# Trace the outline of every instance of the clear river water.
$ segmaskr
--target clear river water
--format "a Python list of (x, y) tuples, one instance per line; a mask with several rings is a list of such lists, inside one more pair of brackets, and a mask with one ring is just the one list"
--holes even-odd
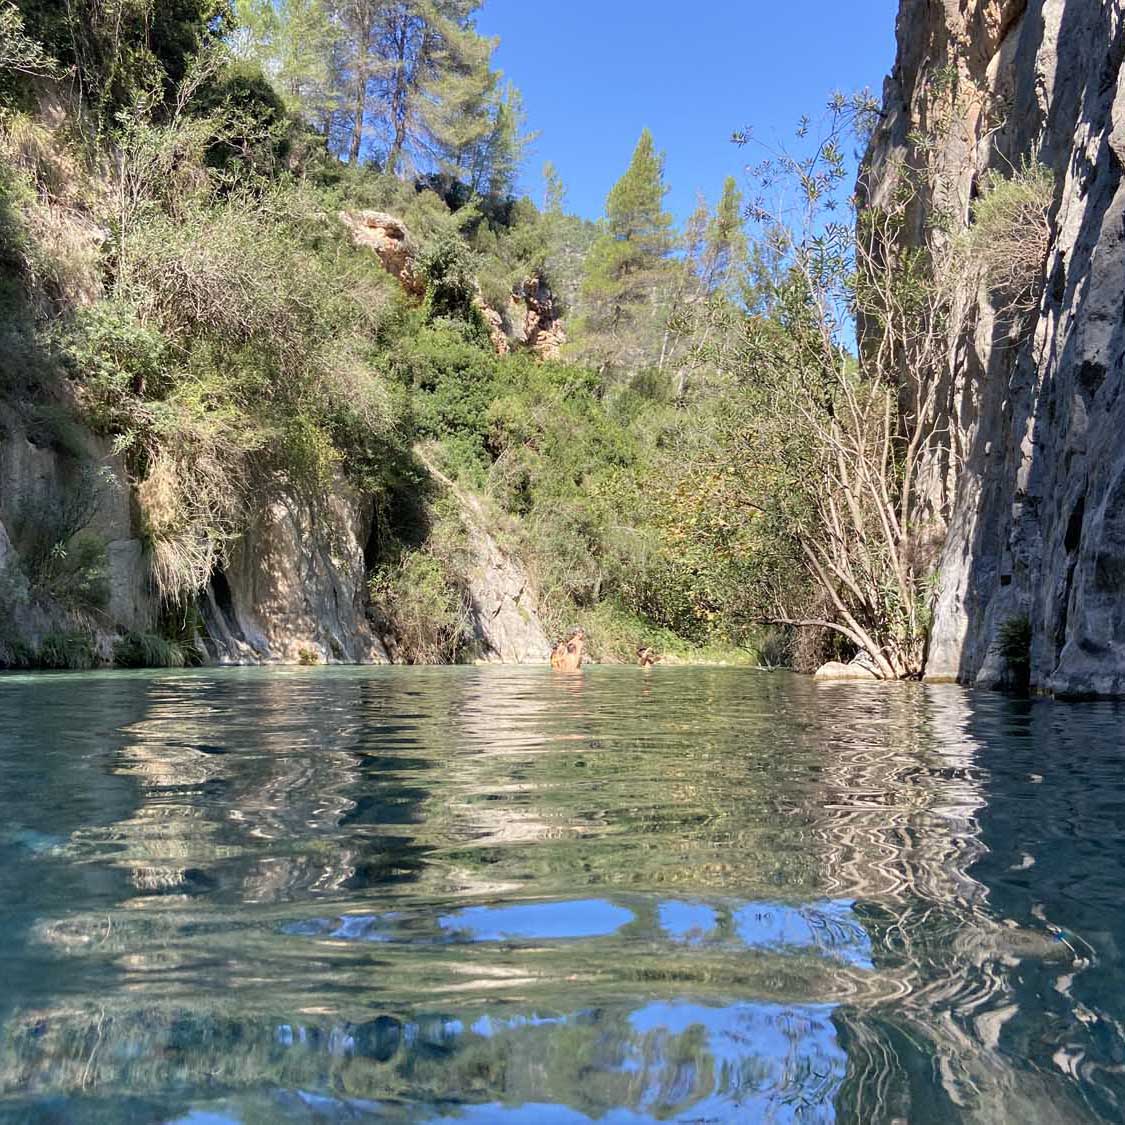
[(385, 667), (0, 677), (0, 1122), (199, 1124), (373, 1121), (633, 1125), (640, 1122), (1082, 1122), (1125, 1121), (1125, 707), (1028, 701), (935, 686), (831, 685), (750, 670), (593, 668), (572, 677), (535, 669)]

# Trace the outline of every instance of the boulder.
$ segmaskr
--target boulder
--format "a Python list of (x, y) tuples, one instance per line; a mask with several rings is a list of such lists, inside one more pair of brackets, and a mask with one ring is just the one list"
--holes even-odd
[(843, 682), (875, 682), (880, 678), (870, 669), (863, 664), (832, 661), (820, 667), (815, 674), (815, 679), (822, 681)]

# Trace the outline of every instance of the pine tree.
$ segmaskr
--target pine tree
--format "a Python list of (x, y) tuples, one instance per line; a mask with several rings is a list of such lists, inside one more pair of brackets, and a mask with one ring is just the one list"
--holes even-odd
[(661, 316), (675, 290), (677, 270), (670, 257), (674, 247), (673, 218), (662, 208), (667, 189), (663, 178), (664, 156), (655, 150), (652, 134), (646, 128), (642, 133), (628, 169), (607, 197), (603, 232), (592, 249), (582, 289), (584, 312), (580, 325), (589, 355), (601, 368), (633, 368), (657, 363), (663, 339)]
[(704, 293), (709, 296), (719, 293), (730, 296), (739, 290), (749, 259), (749, 246), (743, 222), (743, 201), (734, 176), (726, 177), (716, 211), (706, 226), (705, 239), (699, 267), (699, 274)]
[(422, 167), (457, 168), (457, 157), (479, 142), (490, 129), (489, 99), (498, 78), (489, 66), (495, 41), (479, 37), (471, 20), (479, 0), (399, 0), (381, 7), (376, 34), (379, 69), (373, 82), (386, 132), (386, 170), (403, 176)]
[(345, 97), (351, 117), (351, 126), (347, 152), (348, 161), (354, 165), (359, 161), (367, 131), (370, 89), (379, 63), (376, 39), (379, 33), (379, 20), (384, 7), (383, 0), (336, 0), (335, 17), (342, 34), (337, 55), (337, 83)]
[(489, 98), (484, 112), (489, 125), (478, 140), (459, 156), (457, 170), (476, 194), (488, 194), (496, 198), (507, 198), (513, 193), (525, 152), (536, 136), (526, 132), (526, 117), (520, 91), (508, 82), (503, 88), (495, 90)]
[(237, 8), (238, 30), (232, 40), (233, 49), (238, 56), (258, 64), (286, 102), (286, 106), (326, 134), (331, 133), (339, 102), (334, 63), (338, 52), (340, 33), (325, 0), (240, 0)]
[(553, 162), (547, 161), (543, 166), (541, 174), (544, 184), (544, 191), (543, 202), (541, 210), (544, 215), (561, 215), (565, 213), (565, 209), (567, 190), (557, 169)]
[(672, 247), (672, 217), (661, 208), (668, 190), (664, 182), (664, 154), (656, 152), (651, 132), (646, 128), (642, 133), (628, 169), (607, 197), (606, 216), (608, 233), (622, 251), (620, 261), (627, 270), (627, 263), (635, 263), (638, 268), (667, 256)]

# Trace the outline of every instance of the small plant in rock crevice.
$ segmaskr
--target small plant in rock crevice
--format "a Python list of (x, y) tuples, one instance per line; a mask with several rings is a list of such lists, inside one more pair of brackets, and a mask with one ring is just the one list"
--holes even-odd
[(1025, 691), (1029, 688), (1031, 665), (1032, 626), (1029, 619), (1025, 614), (1009, 618), (1001, 624), (998, 630), (996, 646), (998, 653), (1005, 663), (1007, 676), (1010, 686), (1019, 691)]

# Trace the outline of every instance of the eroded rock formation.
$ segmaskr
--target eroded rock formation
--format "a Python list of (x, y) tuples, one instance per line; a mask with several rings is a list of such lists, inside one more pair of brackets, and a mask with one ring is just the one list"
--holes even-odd
[[(47, 634), (71, 631), (78, 622), (91, 634), (102, 657), (109, 658), (116, 629), (150, 631), (155, 625), (158, 607), (123, 465), (104, 440), (73, 424), (63, 430), (43, 408), (32, 424), (9, 407), (0, 407), (0, 660), (11, 657), (3, 650), (16, 642), (35, 650)], [(67, 585), (66, 551), (73, 553), (72, 540), (82, 533), (93, 537), (105, 550), (105, 574), (108, 597), (102, 605), (84, 601)], [(58, 588), (62, 601), (42, 595), (38, 587), (45, 582)], [(53, 580), (39, 572), (49, 568), (58, 575)], [(45, 551), (55, 556), (55, 564), (43, 557)]]
[[(1064, 695), (1125, 695), (1125, 398), (1120, 395), (1125, 351), (1125, 24), (1119, 0), (902, 0), (898, 22), (898, 60), (884, 90), (884, 116), (869, 150), (872, 196), (888, 189), (895, 160), (909, 156), (913, 130), (938, 136), (929, 198), (918, 209), (907, 237), (919, 241), (938, 203), (966, 224), (986, 170), (1009, 174), (1027, 160), (1043, 162), (1056, 180), (1049, 250), (1043, 264), (1039, 307), (1016, 327), (982, 288), (959, 293), (958, 319), (966, 327), (955, 342), (942, 391), (949, 436), (931, 453), (930, 484), (935, 508), (947, 531), (940, 567), (940, 587), (928, 674), (991, 687), (1005, 674), (999, 639), (1006, 625), (1026, 618), (1031, 628), (1031, 681), (1034, 689)], [(956, 117), (945, 130), (934, 129), (952, 76), (955, 80)]]
[(517, 557), (504, 550), (493, 531), (492, 524), (479, 499), (449, 479), (423, 457), (429, 472), (457, 501), (461, 521), (466, 533), (468, 563), (464, 577), (471, 607), (471, 621), (476, 659), (489, 663), (537, 664), (549, 661), (552, 648), (538, 616), (538, 598), (527, 570)]
[(226, 566), (216, 574), (200, 599), (209, 656), (221, 663), (384, 663), (389, 660), (383, 644), (373, 633), (366, 618), (366, 572), (363, 548), (369, 531), (371, 506), (340, 481), (336, 490), (316, 507), (282, 496), (266, 506), (234, 546)]
[[(525, 279), (510, 295), (507, 309), (494, 309), (477, 290), (473, 303), (483, 319), (496, 355), (508, 355), (514, 344), (526, 348), (545, 360), (557, 358), (567, 339), (556, 297), (543, 279), (532, 276)], [(404, 223), (390, 214), (372, 210), (341, 211), (337, 218), (348, 230), (354, 245), (372, 250), (387, 271), (399, 281), (407, 293), (419, 298), (425, 294), (425, 281), (415, 264), (419, 244)]]
[(532, 276), (525, 279), (510, 299), (513, 307), (516, 338), (542, 359), (549, 360), (558, 358), (567, 338), (564, 324), (559, 313), (558, 302), (553, 292), (541, 278)]
[(348, 228), (354, 245), (367, 248), (373, 251), (387, 271), (399, 280), (405, 290), (416, 297), (425, 293), (425, 282), (413, 265), (418, 245), (404, 223), (387, 213), (369, 210), (355, 212), (341, 211), (337, 217)]

